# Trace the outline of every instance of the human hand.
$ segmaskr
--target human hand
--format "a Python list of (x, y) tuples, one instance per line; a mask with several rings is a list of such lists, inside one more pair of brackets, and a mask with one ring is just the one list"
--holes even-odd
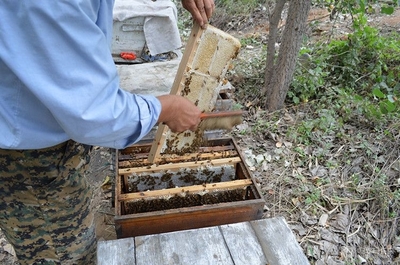
[(205, 24), (207, 24), (214, 11), (215, 7), (215, 5), (214, 0), (182, 0), (182, 6), (190, 12), (193, 18), (200, 26), (204, 28)]
[(201, 120), (200, 118), (201, 110), (189, 100), (183, 97), (175, 95), (164, 95), (157, 97), (161, 103), (162, 109), (159, 117), (158, 122), (166, 124), (172, 132), (182, 132), (188, 130), (195, 131), (197, 127)]

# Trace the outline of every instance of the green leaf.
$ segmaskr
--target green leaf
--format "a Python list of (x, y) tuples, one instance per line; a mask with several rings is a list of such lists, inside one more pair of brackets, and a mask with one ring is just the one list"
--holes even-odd
[(359, 101), (363, 100), (364, 98), (361, 96), (357, 95), (356, 94), (354, 98)]
[(388, 112), (394, 112), (396, 108), (395, 104), (393, 104), (393, 103), (389, 101), (385, 101), (384, 104), (385, 104), (385, 108), (386, 108)]
[(385, 94), (378, 88), (376, 88), (372, 90), (373, 94), (373, 95), (379, 98), (385, 98)]
[(382, 6), (381, 11), (382, 14), (385, 14), (390, 15), (394, 13), (394, 7), (390, 6)]
[(379, 105), (381, 113), (383, 114), (387, 114), (387, 113), (395, 111), (396, 108), (394, 104), (386, 100), (386, 101), (379, 102), (381, 103)]
[(379, 106), (380, 108), (381, 113), (383, 114), (387, 114), (388, 112), (387, 107), (386, 109), (386, 104), (384, 102), (380, 102)]
[(380, 118), (382, 114), (382, 110), (381, 109), (379, 110), (376, 109), (375, 106), (371, 106), (366, 108), (370, 111), (370, 113), (373, 115), (378, 118)]
[(366, 9), (365, 2), (363, 1), (361, 1), (359, 2), (360, 6), (359, 11), (363, 13), (364, 13), (365, 9)]

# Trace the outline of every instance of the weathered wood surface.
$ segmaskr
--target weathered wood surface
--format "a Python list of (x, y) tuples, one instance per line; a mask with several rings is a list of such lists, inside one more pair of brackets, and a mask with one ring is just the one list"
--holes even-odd
[(231, 224), (220, 226), (221, 233), (224, 237), (227, 246), (230, 252), (235, 265), (246, 265), (250, 264), (255, 265), (263, 265), (267, 264), (267, 259), (264, 254), (254, 230), (252, 228), (250, 222), (241, 223)]
[(115, 217), (115, 225), (118, 238), (123, 238), (170, 232), (208, 227), (240, 222), (252, 221), (260, 219), (262, 214), (262, 208), (265, 202), (262, 198), (225, 203), (209, 204), (200, 206), (188, 207), (143, 213), (129, 214)]
[(294, 235), (291, 231), (289, 227), (283, 218), (273, 218), (269, 219), (268, 226), (262, 224), (257, 222), (251, 222), (251, 225), (257, 236), (264, 253), (268, 260), (270, 264), (308, 264), (308, 261), (305, 256), (300, 247), (297, 243), (296, 239)]
[[(310, 264), (283, 217), (265, 219), (190, 230), (150, 235), (109, 241), (102, 241), (98, 243), (98, 265), (121, 264), (144, 265), (172, 265), (189, 264), (194, 265), (219, 264), (228, 265), (232, 264), (239, 265), (306, 265)], [(132, 241), (126, 241), (130, 239), (135, 241), (135, 250), (131, 250)]]
[[(219, 230), (218, 227), (213, 227), (209, 228), (204, 228), (197, 230), (188, 230), (184, 232), (178, 232), (148, 236), (136, 237), (135, 240), (137, 264), (169, 264), (173, 265), (180, 264), (214, 264), (227, 265), (234, 264), (231, 260), (229, 252), (224, 243), (224, 239)], [(158, 253), (154, 255), (149, 255), (149, 253)], [(149, 249), (153, 252), (148, 252)]]
[(106, 241), (98, 241), (97, 252), (98, 265), (102, 264), (113, 265), (136, 265), (135, 254), (135, 243), (134, 238), (126, 238), (122, 239)]
[[(179, 163), (186, 160), (207, 160), (230, 157), (238, 156), (238, 154), (236, 150), (229, 150), (225, 151), (205, 153), (199, 153), (187, 154), (183, 156), (173, 155), (164, 155), (163, 158), (166, 162), (167, 161), (171, 163)], [(133, 161), (123, 161), (118, 162), (119, 166), (119, 168), (127, 168), (136, 167), (139, 165), (148, 165), (147, 154), (138, 154), (140, 155), (136, 155), (136, 159)], [(145, 158), (143, 158), (139, 157), (141, 156)], [(124, 158), (123, 155), (122, 158)], [(124, 156), (127, 157), (129, 156)]]
[(153, 190), (133, 193), (121, 194), (118, 198), (119, 201), (136, 200), (151, 198), (158, 198), (164, 196), (172, 196), (182, 194), (182, 196), (198, 193), (205, 192), (220, 191), (224, 190), (237, 189), (243, 188), (243, 189), (252, 184), (252, 180), (248, 179), (240, 179), (242, 180), (237, 180), (222, 182), (212, 183), (200, 185), (195, 185), (184, 187), (173, 188), (160, 190)]
[(123, 168), (118, 170), (118, 175), (126, 175), (134, 173), (151, 172), (165, 170), (178, 170), (182, 168), (198, 168), (202, 166), (206, 166), (208, 165), (215, 166), (230, 165), (235, 164), (241, 162), (241, 157), (231, 157), (229, 158), (223, 158), (210, 160), (206, 160), (190, 162), (172, 163), (159, 165), (153, 164), (150, 166), (139, 167), (129, 168)]

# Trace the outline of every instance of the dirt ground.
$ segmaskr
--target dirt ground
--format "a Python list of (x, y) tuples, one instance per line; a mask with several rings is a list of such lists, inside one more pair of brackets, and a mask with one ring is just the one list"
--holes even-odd
[[(285, 217), (296, 236), (306, 255), (316, 264), (340, 265), (345, 264), (400, 264), (400, 235), (396, 234), (398, 240), (390, 243), (386, 239), (393, 237), (393, 233), (398, 233), (400, 211), (395, 221), (375, 220), (369, 216), (363, 205), (356, 202), (348, 203), (338, 203), (327, 197), (334, 207), (330, 209), (321, 206), (321, 211), (311, 215), (299, 209), (289, 210), (286, 204), (296, 205), (296, 200), (290, 196), (294, 187), (282, 184), (279, 180), (287, 178), (292, 178), (295, 171), (303, 170), (302, 174), (314, 178), (322, 178), (327, 177), (340, 179), (342, 174), (359, 170), (362, 164), (368, 162), (365, 155), (354, 150), (353, 159), (347, 166), (343, 166), (334, 171), (321, 167), (314, 161), (309, 161), (309, 166), (305, 168), (292, 167), (293, 153), (291, 143), (287, 142), (278, 135), (240, 135), (239, 131), (254, 126), (254, 122), (262, 112), (250, 117), (230, 135), (237, 140), (248, 160), (246, 161), (260, 187), (267, 202), (265, 207), (264, 218), (280, 215)], [(98, 240), (108, 240), (116, 238), (113, 222), (114, 210), (112, 206), (112, 185), (115, 174), (115, 150), (97, 147), (93, 149), (90, 168), (87, 176), (89, 181), (95, 190), (95, 196), (93, 200), (93, 209), (96, 215), (96, 228)], [(318, 21), (310, 30), (310, 34), (316, 37), (336, 31), (338, 35), (346, 33), (349, 22), (344, 20), (339, 24), (333, 25), (329, 20), (329, 14), (326, 10), (316, 9), (311, 11), (309, 18), (310, 23)], [(267, 22), (262, 10), (252, 17), (251, 21), (234, 21), (228, 32), (233, 35), (239, 37), (246, 35), (250, 36), (256, 34), (266, 38), (268, 31)], [(394, 142), (385, 142), (378, 144), (369, 131), (361, 132), (365, 141), (375, 148), (393, 151), (383, 155), (382, 159), (393, 162), (390, 168), (392, 177), (400, 179), (400, 164), (399, 160), (400, 140), (398, 135)], [(378, 15), (371, 18), (373, 24), (391, 31), (400, 29), (400, 9), (392, 16)], [(9, 265), (17, 265), (12, 247), (0, 232), (0, 264)], [(289, 112), (281, 122), (281, 126), (290, 126), (290, 122), (299, 118), (300, 113)], [(238, 56), (243, 58), (257, 52), (257, 47), (244, 47)], [(332, 157), (338, 157), (346, 147), (337, 146), (332, 152)], [(349, 133), (360, 128), (349, 128)], [(311, 154), (313, 150), (307, 150)], [(364, 220), (374, 220), (370, 222)]]
[[(319, 115), (308, 110), (307, 105), (285, 109), (280, 118), (274, 118), (274, 129), (256, 133), (243, 135), (239, 131), (250, 131), (258, 125), (257, 119), (267, 120), (273, 116), (257, 108), (257, 98), (240, 98), (242, 105), (248, 106), (249, 115), (244, 123), (238, 126), (238, 130), (232, 133), (247, 157), (246, 162), (250, 168), (255, 179), (259, 184), (266, 202), (264, 217), (284, 216), (311, 263), (316, 265), (367, 264), (400, 264), (400, 209), (393, 209), (396, 216), (390, 219), (379, 218), (380, 207), (388, 207), (379, 204), (379, 197), (386, 194), (370, 195), (371, 199), (356, 200), (357, 195), (365, 186), (377, 183), (378, 179), (374, 172), (367, 170), (369, 166), (374, 167), (379, 165), (392, 184), (385, 189), (398, 189), (400, 181), (400, 135), (398, 129), (393, 130), (394, 139), (382, 137), (373, 129), (357, 121), (345, 125), (347, 135), (344, 139), (327, 137), (324, 143), (306, 146), (296, 145), (286, 138), (287, 129), (306, 117), (310, 118)], [(324, 9), (312, 9), (308, 18), (309, 25), (307, 35), (310, 45), (315, 41), (330, 38), (345, 38), (351, 27), (351, 21), (345, 17), (339, 17), (334, 23), (329, 17), (329, 12)], [(231, 30), (231, 34), (241, 37), (253, 37), (266, 42), (268, 37), (268, 25), (261, 9), (259, 13), (255, 12), (251, 18), (238, 24), (239, 31)], [(383, 33), (400, 33), (400, 9), (391, 15), (369, 14), (368, 24), (377, 27)], [(258, 56), (262, 51), (257, 44), (251, 44), (241, 48), (238, 65)], [(349, 194), (347, 187), (353, 174), (361, 177), (360, 190)], [(312, 181), (327, 183), (314, 190), (307, 190), (310, 186), (304, 184)], [(359, 146), (364, 144), (371, 150), (372, 157)], [(332, 149), (328, 151), (323, 147), (326, 142), (333, 143)], [(337, 166), (329, 167), (325, 166), (324, 159), (332, 162)], [(304, 156), (299, 156), (296, 150), (304, 151)], [(321, 150), (328, 152), (318, 158)], [(309, 204), (303, 202), (307, 200), (312, 201), (319, 200)], [(299, 195), (310, 194), (307, 198)], [(397, 125), (399, 120), (392, 123)], [(239, 77), (236, 82), (241, 82)]]

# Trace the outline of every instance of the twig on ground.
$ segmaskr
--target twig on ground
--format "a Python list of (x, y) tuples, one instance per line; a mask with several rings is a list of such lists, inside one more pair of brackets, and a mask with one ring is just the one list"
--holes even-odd
[(362, 226), (358, 226), (357, 230), (356, 231), (351, 233), (352, 234), (347, 235), (347, 238), (349, 238), (353, 236), (359, 232), (361, 227)]

